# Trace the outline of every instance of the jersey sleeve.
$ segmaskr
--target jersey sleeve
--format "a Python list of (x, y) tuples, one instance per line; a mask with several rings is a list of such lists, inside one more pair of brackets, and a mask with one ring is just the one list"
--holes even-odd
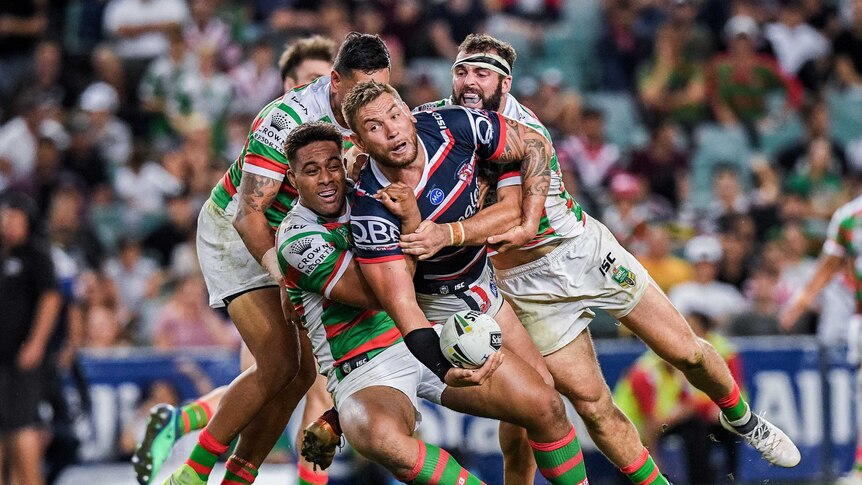
[(457, 140), (472, 140), (476, 153), (481, 160), (494, 160), (500, 157), (505, 147), (506, 133), (506, 123), (504, 117), (497, 112), (459, 107), (437, 111), (443, 114), (446, 124)]
[(329, 298), (332, 290), (343, 275), (353, 257), (350, 251), (337, 249), (333, 237), (323, 226), (315, 225), (294, 226), (283, 234), (279, 239), (278, 261), (288, 286), (319, 294)]
[(848, 218), (844, 211), (838, 210), (832, 217), (828, 226), (826, 240), (823, 246), (822, 252), (827, 255), (842, 258), (847, 254), (847, 247), (850, 241), (849, 232), (852, 226), (852, 218)]
[(243, 171), (283, 181), (288, 167), (286, 157), (284, 153), (284, 142), (291, 131), (301, 124), (301, 120), (298, 115), (291, 107), (276, 101), (275, 106), (271, 105), (264, 109), (255, 120), (248, 137), (247, 146), (243, 158)]
[(357, 261), (364, 264), (375, 264), (404, 258), (400, 246), (400, 232), (401, 220), (386, 209), (383, 204), (366, 193), (359, 187), (356, 192), (351, 210), (351, 233)]

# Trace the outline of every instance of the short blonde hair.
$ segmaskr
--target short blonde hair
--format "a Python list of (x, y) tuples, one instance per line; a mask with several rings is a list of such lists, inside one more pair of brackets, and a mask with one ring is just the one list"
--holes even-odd
[(393, 87), (388, 84), (380, 83), (372, 80), (367, 82), (360, 83), (351, 89), (342, 102), (342, 113), (351, 130), (356, 131), (355, 117), (362, 108), (382, 95), (388, 93), (394, 96), (398, 101), (402, 100), (399, 94)]

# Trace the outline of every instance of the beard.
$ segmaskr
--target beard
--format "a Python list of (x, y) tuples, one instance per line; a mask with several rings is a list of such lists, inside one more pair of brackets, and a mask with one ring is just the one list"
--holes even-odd
[[(502, 91), (502, 80), (501, 78), (494, 92), (490, 96), (486, 97), (481, 93), (470, 90), (469, 92), (478, 95), (482, 101), (482, 109), (490, 111), (498, 111), (500, 108), (503, 94)], [(463, 98), (463, 96), (467, 90), (462, 89), (461, 93), (456, 93), (453, 86), (452, 98), (456, 105), (463, 106), (465, 105)]]
[(366, 150), (371, 158), (378, 162), (382, 166), (395, 169), (406, 167), (416, 160), (418, 153), (418, 136), (414, 133), (413, 138), (407, 142), (405, 153), (401, 154), (397, 159), (392, 158), (389, 150), (383, 147), (378, 147), (366, 146)]

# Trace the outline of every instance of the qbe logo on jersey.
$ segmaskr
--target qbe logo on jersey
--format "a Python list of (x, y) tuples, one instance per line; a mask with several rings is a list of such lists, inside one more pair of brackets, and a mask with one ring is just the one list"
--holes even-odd
[(400, 229), (392, 222), (381, 217), (373, 216), (355, 216), (351, 218), (351, 231), (354, 243), (357, 248), (372, 251), (386, 251), (398, 248), (398, 243), (400, 239)]

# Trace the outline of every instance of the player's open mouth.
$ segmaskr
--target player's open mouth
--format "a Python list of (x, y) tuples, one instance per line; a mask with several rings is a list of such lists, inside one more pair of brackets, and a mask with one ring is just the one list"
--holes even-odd
[(465, 106), (474, 107), (480, 106), (482, 103), (482, 98), (478, 94), (472, 93), (464, 93), (462, 96), (463, 103)]
[(330, 189), (318, 193), (318, 196), (322, 199), (326, 200), (327, 201), (333, 201), (335, 198), (337, 194), (337, 189)]
[(395, 154), (400, 154), (398, 155), (405, 153), (407, 149), (407, 143), (406, 141), (398, 144), (391, 152)]

